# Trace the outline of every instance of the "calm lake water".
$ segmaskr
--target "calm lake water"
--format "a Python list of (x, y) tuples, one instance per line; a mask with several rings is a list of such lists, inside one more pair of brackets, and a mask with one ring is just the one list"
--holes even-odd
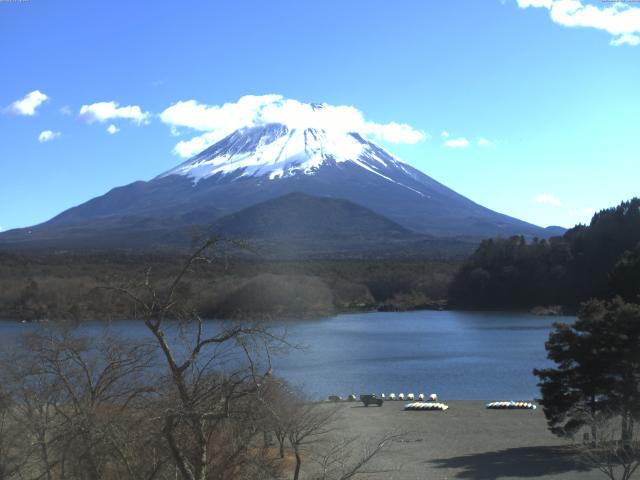
[[(290, 342), (305, 347), (273, 359), (275, 374), (303, 387), (313, 398), (324, 398), (328, 395), (371, 392), (380, 393), (437, 393), (443, 399), (532, 399), (540, 395), (531, 369), (549, 365), (543, 345), (554, 322), (573, 322), (573, 317), (548, 317), (514, 313), (439, 311), (418, 311), (351, 314), (321, 320), (286, 322)], [(20, 332), (39, 327), (11, 322), (0, 322), (0, 348), (12, 342)], [(148, 334), (143, 325), (134, 321), (122, 321), (112, 324), (112, 330), (131, 337), (146, 338)], [(104, 332), (104, 323), (88, 322), (81, 327), (87, 332), (98, 335)]]

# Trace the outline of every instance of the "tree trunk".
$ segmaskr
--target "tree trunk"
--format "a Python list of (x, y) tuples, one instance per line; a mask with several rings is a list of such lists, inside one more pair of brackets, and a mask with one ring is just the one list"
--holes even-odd
[(208, 442), (206, 432), (206, 427), (207, 421), (201, 417), (194, 420), (194, 428), (196, 431), (196, 439), (198, 452), (196, 480), (206, 480), (208, 467), (208, 450), (207, 452)]
[(591, 442), (594, 447), (598, 447), (598, 433), (597, 426), (595, 421), (591, 422), (591, 435), (592, 437)]
[(286, 435), (282, 434), (282, 432), (276, 431), (275, 434), (279, 447), (279, 454), (281, 459), (284, 459), (285, 455), (285, 449)]
[(632, 421), (631, 421), (629, 413), (626, 411), (624, 411), (621, 416), (621, 440), (623, 445), (625, 446), (629, 444), (631, 440), (631, 434), (630, 425), (632, 425)]
[(48, 450), (44, 433), (39, 440), (40, 442), (40, 448), (42, 459), (46, 469), (46, 480), (52, 480), (52, 476), (51, 465), (49, 459)]
[(590, 402), (591, 414), (591, 435), (592, 437), (591, 442), (595, 448), (598, 446), (598, 433), (596, 415), (597, 415), (596, 402), (595, 396), (591, 396)]
[(195, 477), (187, 464), (187, 461), (179, 447), (173, 433), (173, 428), (171, 418), (165, 418), (165, 425), (163, 429), (163, 433), (171, 451), (177, 467), (184, 480), (195, 480)]
[(298, 480), (300, 472), (302, 459), (301, 458), (298, 448), (294, 448), (295, 453), (296, 463), (293, 480)]

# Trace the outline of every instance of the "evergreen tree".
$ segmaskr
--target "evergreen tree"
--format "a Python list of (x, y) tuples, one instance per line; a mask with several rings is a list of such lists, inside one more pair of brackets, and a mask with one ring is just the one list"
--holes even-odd
[(593, 441), (597, 441), (596, 421), (599, 416), (619, 416), (621, 421), (621, 438), (623, 442), (631, 438), (635, 420), (640, 418), (640, 322), (640, 305), (625, 303), (620, 297), (609, 302), (592, 300), (584, 304), (575, 323), (571, 325), (557, 323), (546, 344), (549, 359), (556, 363), (556, 368), (534, 369), (534, 374), (539, 377), (542, 396), (541, 403), (551, 431), (558, 435), (572, 435), (584, 426), (591, 426)]
[(541, 305), (561, 305), (573, 310), (590, 298), (612, 298), (619, 295), (628, 301), (637, 301), (640, 294), (640, 198), (635, 198), (614, 208), (601, 211), (594, 216), (589, 226), (580, 225), (566, 232), (563, 236), (544, 240), (534, 239), (528, 242), (522, 237), (500, 238), (483, 241), (476, 251), (462, 266), (452, 282), (449, 293), (452, 304), (463, 308), (529, 308)]

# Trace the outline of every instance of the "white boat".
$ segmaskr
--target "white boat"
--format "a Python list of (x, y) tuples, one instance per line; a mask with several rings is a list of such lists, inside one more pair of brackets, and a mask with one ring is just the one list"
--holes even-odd
[(485, 404), (487, 409), (523, 409), (534, 410), (537, 408), (535, 404), (531, 402), (513, 401), (496, 401)]
[(427, 410), (444, 411), (448, 410), (449, 406), (441, 402), (413, 402), (405, 405), (405, 410)]

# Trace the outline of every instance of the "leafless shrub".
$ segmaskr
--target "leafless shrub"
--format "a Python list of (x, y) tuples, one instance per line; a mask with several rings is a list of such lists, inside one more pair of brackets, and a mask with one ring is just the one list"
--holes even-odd
[(597, 416), (589, 418), (588, 427), (589, 432), (583, 432), (583, 442), (575, 445), (578, 455), (585, 463), (600, 471), (611, 480), (629, 480), (640, 466), (640, 427), (636, 424), (628, 425), (628, 419), (625, 423), (618, 414), (601, 412)]
[(362, 442), (359, 437), (342, 437), (327, 443), (323, 450), (314, 453), (312, 460), (321, 468), (316, 480), (347, 480), (360, 475), (368, 475), (386, 473), (394, 470), (382, 469), (369, 469), (370, 462), (376, 457), (396, 439), (400, 437), (400, 434), (388, 433), (373, 443), (369, 442)]

